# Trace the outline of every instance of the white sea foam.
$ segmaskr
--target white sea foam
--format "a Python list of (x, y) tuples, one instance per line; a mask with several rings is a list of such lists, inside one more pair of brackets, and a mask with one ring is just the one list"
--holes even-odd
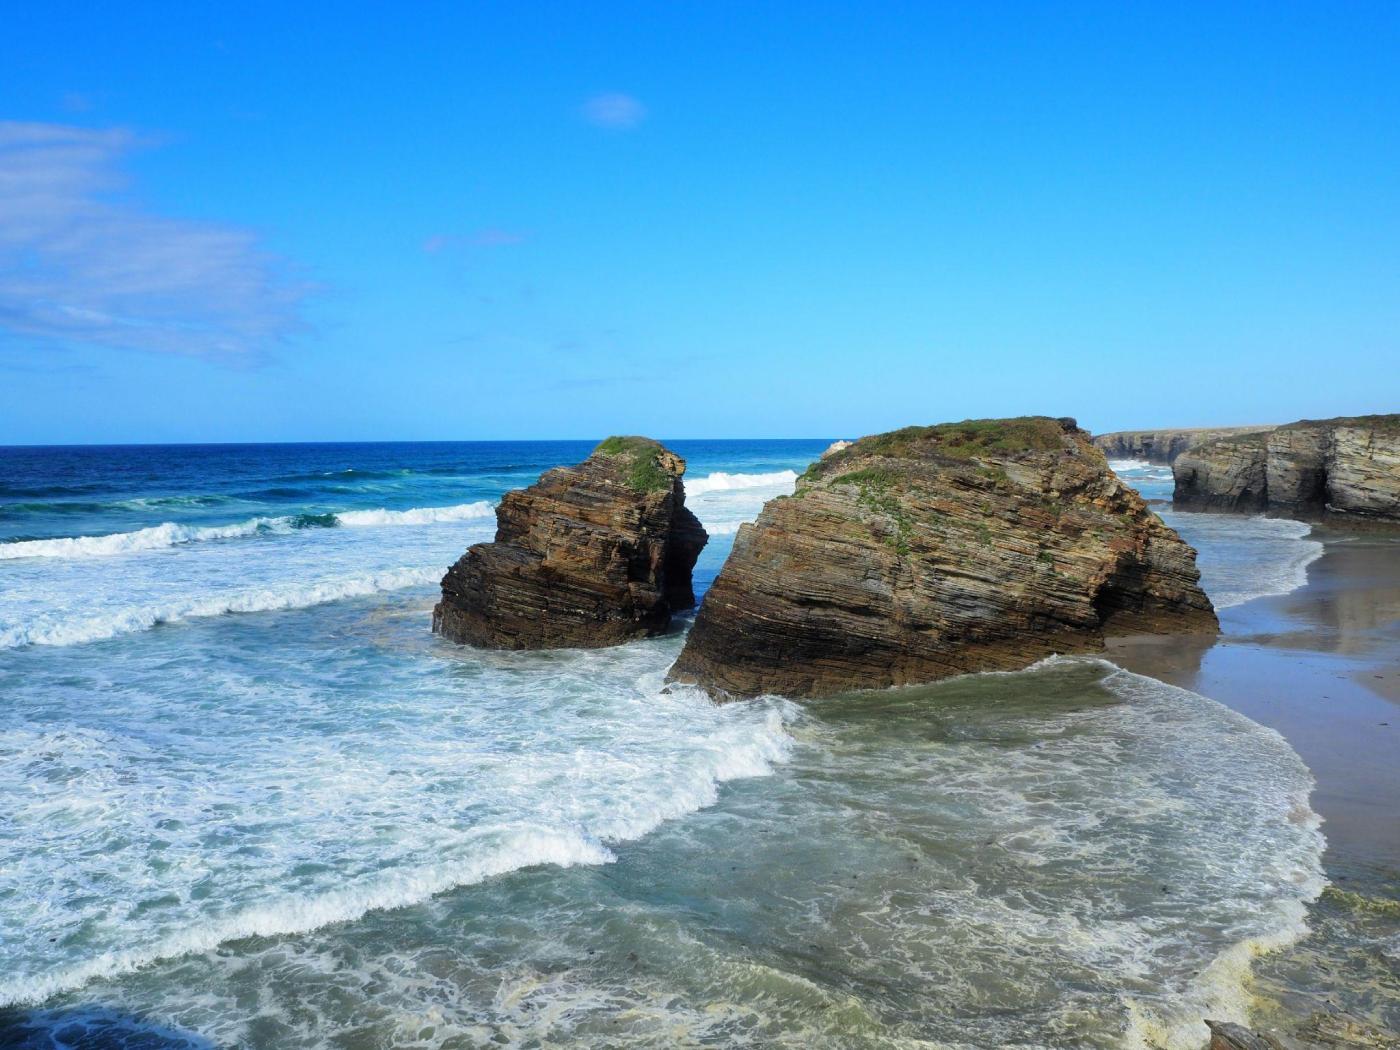
[[(1227, 913), (1238, 908), (1227, 927), (1236, 939), (1193, 973), (1181, 988), (1143, 998), (1130, 994), (1126, 997), (1130, 1025), (1126, 1045), (1145, 1049), (1193, 1050), (1207, 1040), (1204, 1016), (1246, 1023), (1249, 1011), (1248, 984), (1255, 956), (1292, 944), (1307, 933), (1306, 905), (1317, 898), (1327, 883), (1320, 861), (1326, 844), (1320, 829), (1323, 820), (1308, 803), (1314, 784), (1311, 774), (1281, 734), (1200, 695), (1094, 660), (1099, 665), (1114, 668), (1103, 684), (1140, 710), (1159, 711), (1164, 728), (1193, 719), (1211, 725), (1212, 747), (1194, 749), (1191, 775), (1200, 803), (1224, 813), (1236, 802), (1240, 786), (1235, 773), (1248, 777), (1252, 814), (1232, 829), (1202, 829), (1196, 875), (1209, 896), (1201, 905)], [(1176, 746), (1165, 741), (1159, 750), (1168, 753)], [(1059, 663), (1091, 662), (1084, 658), (1070, 658)], [(1244, 857), (1249, 861), (1247, 872), (1241, 867)]]
[(776, 487), (792, 487), (797, 479), (796, 471), (784, 470), (775, 472), (754, 474), (719, 472), (714, 472), (708, 475), (685, 481), (685, 488), (687, 497), (711, 492)]
[(306, 608), (335, 601), (437, 582), (443, 571), (432, 569), (401, 568), (373, 573), (287, 584), (252, 587), (201, 597), (188, 597), (169, 602), (117, 607), (92, 616), (40, 615), (21, 623), (0, 627), (0, 649), (31, 645), (64, 646), (103, 640), (169, 623), (233, 613), (247, 613)]
[[(162, 665), (167, 696), (130, 695), (129, 718), (163, 725), (161, 738), (37, 721), (0, 729), (0, 791), (17, 800), (9, 817), (22, 836), (4, 844), (7, 877), (17, 894), (0, 905), (0, 1006), (40, 1002), (57, 993), (246, 937), (300, 934), (377, 911), (413, 906), (447, 890), (525, 867), (609, 863), (613, 844), (643, 836), (663, 822), (712, 804), (723, 781), (766, 775), (789, 754), (785, 704), (716, 706), (691, 690), (661, 693), (664, 654), (648, 646), (607, 654), (567, 653), (485, 670), (466, 699), (451, 674), (422, 679), (423, 654), (395, 648), (397, 659), (351, 675), (359, 690), (299, 682), (291, 694), (263, 682), (278, 657), (249, 668)], [(561, 719), (560, 700), (587, 688), (588, 717)], [(411, 703), (380, 695), (402, 675), (418, 683)], [(88, 931), (71, 948), (52, 947), (77, 925)], [(25, 699), (70, 704), (35, 688)], [(551, 718), (555, 729), (542, 738), (536, 727)]]
[(494, 515), (495, 506), (485, 500), (454, 506), (427, 508), (416, 508), (403, 511), (373, 510), (340, 512), (335, 516), (341, 525), (349, 527), (420, 525), (479, 520)]
[(1152, 469), (1155, 465), (1140, 459), (1108, 459), (1109, 467), (1115, 472), (1120, 473)]
[(1324, 553), (1324, 544), (1311, 537), (1311, 525), (1290, 519), (1173, 511), (1164, 511), (1161, 517), (1197, 550), (1202, 585), (1217, 608), (1224, 609), (1261, 597), (1287, 594), (1307, 584), (1307, 567)]
[(305, 933), (333, 923), (351, 921), (372, 910), (397, 908), (414, 904), (452, 888), (525, 867), (547, 864), (563, 867), (611, 862), (613, 855), (605, 846), (572, 830), (526, 829), (506, 831), (496, 847), (451, 863), (428, 864), (419, 869), (368, 878), (361, 884), (330, 890), (311, 898), (272, 895), (268, 900), (229, 916), (200, 922), (138, 947), (115, 949), (60, 969), (14, 979), (0, 979), (0, 1007), (40, 1002), (60, 992), (77, 988), (92, 980), (127, 973), (158, 960), (209, 950), (231, 940)]
[(21, 541), (0, 544), (0, 559), (98, 557), (150, 550), (209, 540), (220, 540), (252, 536), (264, 531), (291, 531), (292, 518), (260, 517), (229, 525), (200, 527), (166, 523), (133, 531), (106, 535)]
[[(255, 517), (232, 525), (196, 526), (167, 523), (128, 532), (104, 535), (20, 541), (0, 544), (0, 560), (36, 558), (76, 558), (109, 556), (202, 542), (244, 538), (269, 533), (295, 532), (309, 521), (304, 516)], [(393, 511), (382, 509), (342, 512), (332, 515), (327, 523), (348, 527), (419, 525), (468, 521), (489, 517), (494, 511), (494, 506), (485, 500), (462, 505)]]
[(757, 518), (767, 500), (792, 492), (797, 479), (796, 471), (786, 470), (754, 474), (717, 472), (686, 482), (687, 505), (697, 516), (712, 537), (733, 535), (743, 523)]

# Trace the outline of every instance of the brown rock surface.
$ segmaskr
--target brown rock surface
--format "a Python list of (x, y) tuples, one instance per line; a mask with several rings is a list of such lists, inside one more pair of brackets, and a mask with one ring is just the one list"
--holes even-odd
[(866, 438), (816, 463), (799, 480), (794, 495), (769, 501), (756, 523), (741, 527), (732, 553), (704, 602), (670, 677), (721, 694), (810, 696), (928, 681), (964, 672), (1022, 668), (1045, 655), (1101, 649), (1105, 633), (1215, 631), (1218, 621), (1199, 584), (1194, 552), (1117, 477), (1073, 420), (1028, 417), (911, 428)]
[(1170, 465), (1183, 453), (1200, 444), (1226, 437), (1264, 433), (1274, 428), (1271, 424), (1256, 426), (1203, 428), (1176, 428), (1153, 430), (1113, 432), (1094, 436), (1092, 442), (1110, 459), (1132, 459)]
[(1316, 421), (1304, 420), (1252, 437), (1223, 439), (1202, 444), (1179, 457), (1173, 465), (1175, 481), (1174, 505), (1180, 509), (1269, 512), (1306, 517), (1333, 513), (1389, 521), (1400, 521), (1400, 415), (1380, 415)]
[(1267, 435), (1256, 434), (1219, 439), (1184, 453), (1173, 463), (1174, 487), (1173, 505), (1179, 509), (1210, 511), (1224, 510), (1261, 511), (1267, 506), (1266, 449)]
[(497, 510), (498, 527), (495, 542), (473, 545), (446, 574), (433, 616), (433, 631), (455, 641), (487, 648), (530, 649), (607, 646), (666, 631), (673, 611), (694, 605), (691, 570), (708, 537), (697, 518), (684, 505), (684, 460), (649, 438), (607, 438), (582, 464), (547, 471), (535, 485), (506, 494)]

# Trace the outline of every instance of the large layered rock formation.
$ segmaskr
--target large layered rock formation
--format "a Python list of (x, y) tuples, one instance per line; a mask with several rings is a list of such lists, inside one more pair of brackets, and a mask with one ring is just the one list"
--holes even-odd
[(1098, 650), (1107, 633), (1215, 631), (1218, 621), (1199, 584), (1194, 552), (1117, 477), (1073, 420), (1030, 417), (910, 428), (864, 439), (815, 463), (798, 482), (794, 495), (769, 501), (756, 523), (741, 527), (732, 553), (706, 597), (671, 678), (700, 685), (717, 695), (748, 696), (768, 692), (802, 697), (928, 681), (964, 672), (1021, 668), (1049, 654)]
[(534, 486), (506, 494), (497, 510), (498, 527), (495, 542), (473, 545), (442, 580), (442, 598), (433, 611), (433, 631), (455, 641), (487, 648), (534, 649), (607, 646), (666, 631), (673, 611), (694, 606), (691, 580), (693, 566), (708, 537), (697, 518), (684, 506), (683, 460), (653, 440), (635, 437), (614, 437), (602, 442), (582, 464), (547, 471)]
[(1305, 517), (1336, 513), (1383, 520), (1400, 520), (1400, 414), (1296, 422), (1259, 435), (1228, 438), (1203, 444), (1180, 456), (1174, 464), (1174, 505), (1180, 509), (1277, 513)]
[(1248, 426), (1250, 427), (1188, 428), (1115, 432), (1093, 436), (1093, 443), (1110, 459), (1144, 460), (1151, 463), (1171, 464), (1183, 453), (1198, 445), (1221, 438), (1262, 433), (1271, 430), (1273, 426)]

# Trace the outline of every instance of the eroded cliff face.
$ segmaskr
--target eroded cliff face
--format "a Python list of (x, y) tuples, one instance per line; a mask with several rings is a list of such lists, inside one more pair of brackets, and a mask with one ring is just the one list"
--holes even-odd
[(1180, 509), (1262, 511), (1267, 504), (1266, 447), (1267, 434), (1226, 438), (1208, 443), (1179, 456), (1173, 464), (1174, 488), (1174, 506)]
[(433, 611), (433, 631), (455, 641), (487, 648), (536, 649), (607, 646), (666, 631), (673, 612), (695, 604), (690, 574), (708, 536), (698, 520), (684, 505), (684, 460), (651, 439), (628, 437), (607, 439), (580, 465), (547, 471), (534, 486), (506, 494), (497, 510), (498, 527), (495, 542), (473, 545), (442, 579), (442, 598)]
[(1197, 445), (1222, 438), (1264, 433), (1273, 426), (1248, 426), (1213, 428), (1182, 428), (1118, 432), (1096, 435), (1092, 438), (1094, 445), (1110, 459), (1142, 460), (1153, 463), (1171, 464), (1181, 455)]
[(733, 552), (704, 601), (671, 678), (700, 685), (717, 696), (750, 696), (768, 692), (800, 697), (929, 681), (965, 672), (1021, 668), (1049, 654), (1098, 650), (1107, 633), (1215, 631), (1218, 621), (1199, 584), (1194, 552), (1115, 476), (1074, 420), (1029, 417), (916, 427), (866, 438), (815, 463), (798, 482), (794, 496), (770, 500), (755, 523), (740, 528)]
[(1265, 511), (1308, 518), (1333, 513), (1400, 522), (1400, 414), (1295, 422), (1254, 438), (1229, 438), (1204, 444), (1179, 457), (1173, 466), (1175, 485), (1173, 505), (1180, 509), (1253, 512)]

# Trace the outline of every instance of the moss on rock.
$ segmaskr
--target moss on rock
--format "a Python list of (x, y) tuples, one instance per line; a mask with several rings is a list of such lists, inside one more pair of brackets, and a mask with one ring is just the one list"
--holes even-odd
[(599, 443), (592, 454), (625, 458), (624, 477), (629, 486), (639, 492), (662, 491), (670, 487), (677, 474), (663, 465), (663, 458), (676, 459), (657, 442), (648, 438), (636, 436), (611, 436)]

